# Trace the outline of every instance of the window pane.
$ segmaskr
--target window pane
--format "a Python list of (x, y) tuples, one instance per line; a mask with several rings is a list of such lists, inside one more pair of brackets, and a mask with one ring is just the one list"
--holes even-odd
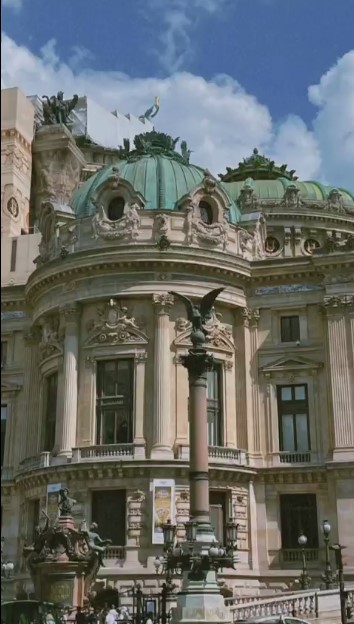
[(280, 450), (287, 451), (294, 451), (295, 449), (294, 423), (293, 415), (282, 415), (282, 449)]
[(310, 450), (309, 446), (308, 423), (307, 414), (296, 414), (296, 434), (297, 446), (296, 451), (306, 451)]
[(104, 539), (110, 538), (114, 546), (124, 546), (126, 542), (126, 494), (125, 490), (105, 490), (101, 491), (92, 491), (92, 512), (91, 516), (92, 520), (98, 524), (99, 533)]
[(2, 422), (4, 419), (6, 422), (7, 418), (7, 405), (1, 405), (1, 418)]
[(299, 316), (285, 316), (281, 318), (281, 342), (294, 342), (300, 339), (300, 331)]
[(295, 400), (304, 400), (306, 399), (305, 386), (295, 386)]
[(300, 533), (302, 530), (308, 539), (307, 548), (318, 548), (318, 533), (317, 514), (316, 495), (312, 494), (285, 494), (280, 496), (281, 527), (282, 539), (282, 548), (299, 548), (298, 539)]
[(102, 415), (102, 444), (115, 444), (115, 412), (111, 411), (104, 411)]
[(292, 398), (292, 387), (287, 387), (283, 386), (282, 388), (281, 386), (281, 400), (284, 401), (290, 401)]
[(52, 452), (55, 442), (56, 415), (57, 399), (57, 385), (58, 377), (57, 373), (49, 375), (46, 379), (46, 400), (45, 423), (44, 450), (48, 452)]

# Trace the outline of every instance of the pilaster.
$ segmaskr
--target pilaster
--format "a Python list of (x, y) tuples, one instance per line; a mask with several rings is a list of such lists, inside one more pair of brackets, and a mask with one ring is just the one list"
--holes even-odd
[(145, 449), (146, 443), (144, 435), (144, 414), (145, 392), (145, 375), (146, 369), (147, 353), (145, 352), (138, 352), (135, 356), (135, 398), (134, 421), (134, 455), (136, 458), (143, 459), (145, 458)]
[(258, 332), (259, 310), (255, 309), (243, 308), (242, 313), (244, 332), (244, 341), (245, 375), (247, 422), (248, 451), (255, 455), (259, 455), (261, 446), (260, 439), (259, 389), (258, 382), (258, 364), (257, 360), (258, 340)]
[(352, 362), (352, 339), (354, 296), (340, 295), (342, 296), (329, 296), (324, 299), (323, 306), (327, 321), (328, 356), (329, 360), (328, 365), (331, 393), (331, 406), (330, 413), (332, 420), (331, 426), (332, 434), (333, 460), (348, 460), (354, 451), (354, 408), (352, 390), (354, 372)]
[(151, 455), (153, 459), (162, 458), (173, 458), (171, 434), (172, 427), (171, 418), (171, 363), (170, 340), (169, 311), (173, 303), (173, 298), (171, 294), (153, 294), (153, 303), (155, 310), (155, 331), (154, 354), (154, 371), (155, 375), (154, 386), (153, 440)]
[(39, 411), (38, 399), (40, 392), (40, 378), (39, 355), (39, 333), (37, 329), (32, 327), (24, 334), (25, 350), (25, 362), (24, 367), (25, 375), (23, 393), (23, 403), (24, 431), (26, 432), (23, 438), (23, 444), (22, 459), (36, 456), (39, 452), (39, 438), (38, 433), (41, 429), (38, 425), (38, 415)]
[(78, 374), (79, 331), (78, 325), (79, 317), (79, 308), (75, 303), (64, 307), (62, 310), (65, 326), (64, 350), (63, 363), (63, 383), (62, 387), (63, 397), (63, 404), (59, 430), (59, 437), (57, 449), (57, 456), (71, 456), (72, 452), (72, 448), (76, 446), (77, 408)]

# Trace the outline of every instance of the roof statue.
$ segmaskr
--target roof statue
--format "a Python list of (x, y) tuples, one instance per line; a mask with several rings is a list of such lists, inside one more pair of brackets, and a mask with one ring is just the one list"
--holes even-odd
[(152, 119), (156, 116), (159, 111), (160, 105), (160, 100), (158, 96), (156, 96), (154, 102), (154, 103), (143, 115), (139, 116), (139, 120), (141, 121), (148, 120), (148, 121)]
[(154, 130), (152, 131), (136, 135), (133, 142), (134, 146), (132, 150), (129, 139), (124, 139), (123, 145), (119, 150), (119, 157), (124, 160), (131, 162), (138, 160), (144, 155), (151, 156), (161, 154), (172, 158), (183, 164), (188, 165), (191, 152), (188, 148), (186, 141), (181, 141), (181, 154), (175, 150), (180, 138), (178, 137), (174, 139), (169, 135)]
[(219, 174), (219, 176), (223, 182), (229, 182), (242, 181), (251, 178), (254, 180), (275, 180), (279, 178), (285, 178), (294, 181), (298, 179), (295, 175), (295, 170), (287, 171), (287, 163), (277, 167), (274, 161), (271, 160), (265, 156), (260, 154), (257, 148), (255, 148), (251, 156), (239, 163), (237, 168), (226, 167), (227, 172), (224, 174)]
[(64, 95), (62, 91), (59, 91), (56, 96), (54, 95), (49, 98), (46, 94), (42, 96), (43, 112), (44, 120), (42, 125), (51, 125), (60, 124), (67, 125), (69, 116), (72, 110), (74, 109), (78, 102), (78, 96), (76, 93), (71, 100), (64, 100)]
[(222, 286), (221, 288), (215, 289), (209, 292), (204, 296), (199, 304), (194, 304), (189, 298), (174, 291), (170, 291), (170, 294), (181, 300), (184, 304), (186, 309), (188, 321), (190, 321), (192, 325), (191, 340), (194, 346), (200, 346), (205, 342), (207, 333), (205, 329), (205, 323), (212, 318), (213, 306), (214, 302), (217, 297), (224, 289)]

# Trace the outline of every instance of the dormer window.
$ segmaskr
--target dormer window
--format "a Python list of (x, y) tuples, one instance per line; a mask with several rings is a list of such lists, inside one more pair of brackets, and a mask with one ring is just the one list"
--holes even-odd
[(112, 221), (116, 221), (122, 218), (124, 213), (125, 204), (125, 200), (122, 196), (117, 196), (112, 199), (109, 204), (107, 212), (108, 219)]
[(200, 217), (203, 222), (204, 223), (208, 225), (212, 224), (213, 222), (213, 212), (212, 208), (208, 202), (202, 200), (199, 204)]

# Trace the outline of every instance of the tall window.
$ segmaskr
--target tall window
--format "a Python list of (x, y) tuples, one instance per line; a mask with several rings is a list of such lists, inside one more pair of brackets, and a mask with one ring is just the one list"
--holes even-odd
[(99, 532), (102, 538), (112, 540), (112, 545), (117, 546), (125, 546), (126, 542), (126, 490), (102, 490), (92, 492), (92, 521), (97, 523)]
[(310, 450), (310, 438), (308, 408), (308, 398), (307, 385), (287, 385), (287, 386), (277, 386), (280, 450), (291, 452), (305, 452)]
[(14, 272), (16, 268), (17, 250), (17, 239), (13, 239), (11, 245), (10, 267), (10, 272)]
[(36, 528), (39, 524), (40, 518), (40, 499), (36, 499), (29, 501), (30, 508), (29, 509), (29, 518), (28, 535), (28, 539), (32, 542), (34, 541), (35, 537)]
[(4, 368), (6, 364), (7, 358), (7, 342), (5, 341), (1, 341), (1, 368)]
[(6, 428), (8, 411), (7, 406), (6, 404), (2, 404), (1, 407), (1, 467), (3, 466), (4, 460), (5, 443), (6, 433)]
[(200, 215), (201, 219), (204, 223), (209, 225), (213, 223), (213, 212), (212, 208), (208, 202), (202, 200), (199, 204)]
[(114, 197), (109, 204), (108, 209), (107, 215), (110, 220), (114, 221), (118, 220), (122, 218), (124, 213), (125, 201), (123, 197), (117, 196), (119, 197)]
[(207, 404), (208, 426), (208, 436), (209, 446), (223, 446), (222, 423), (222, 412), (223, 408), (222, 401), (222, 372), (221, 363), (215, 363), (213, 369), (207, 373)]
[(209, 494), (210, 518), (211, 523), (214, 529), (215, 536), (217, 540), (220, 544), (225, 544), (226, 520), (226, 492), (210, 491)]
[(133, 403), (134, 363), (132, 359), (118, 359), (98, 362), (97, 369), (97, 399), (96, 404), (97, 426), (97, 444), (104, 444), (131, 443), (133, 440)]
[(45, 410), (44, 433), (44, 451), (52, 452), (55, 442), (56, 415), (57, 399), (57, 392), (58, 374), (56, 372), (46, 377), (45, 382)]
[(294, 549), (299, 548), (298, 538), (302, 531), (307, 536), (307, 548), (318, 548), (319, 542), (318, 538), (317, 517), (316, 494), (285, 494), (280, 496), (281, 533), (282, 549)]
[(299, 316), (292, 315), (294, 316), (282, 316), (280, 320), (281, 326), (281, 342), (295, 342), (300, 340), (300, 327)]

